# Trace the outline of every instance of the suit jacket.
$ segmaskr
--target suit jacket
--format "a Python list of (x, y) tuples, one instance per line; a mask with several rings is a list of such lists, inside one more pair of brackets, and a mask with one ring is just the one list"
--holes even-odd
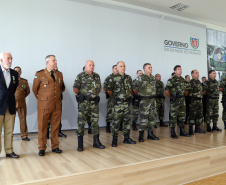
[(57, 71), (55, 71), (55, 82), (46, 68), (36, 73), (33, 81), (33, 85), (32, 89), (34, 94), (38, 101), (37, 106), (38, 109), (47, 109), (52, 110), (57, 109), (61, 109), (61, 96), (63, 84), (63, 77), (61, 72)]
[(18, 74), (16, 70), (10, 69), (10, 71), (11, 81), (8, 88), (7, 88), (4, 77), (1, 67), (0, 65), (0, 115), (4, 115), (6, 111), (7, 105), (10, 113), (11, 114), (15, 114), (16, 112), (15, 94), (15, 92), (19, 83), (18, 78)]
[(30, 93), (30, 88), (28, 84), (28, 81), (26, 79), (20, 78), (19, 81), (19, 86), (18, 86), (15, 94), (16, 104), (16, 108), (20, 107), (24, 107), (26, 106), (26, 102), (25, 99)]

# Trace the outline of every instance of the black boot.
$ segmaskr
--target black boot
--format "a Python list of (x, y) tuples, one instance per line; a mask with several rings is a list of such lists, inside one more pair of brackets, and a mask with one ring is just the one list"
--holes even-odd
[(46, 138), (49, 139), (49, 126), (47, 129), (47, 133)]
[(91, 129), (91, 123), (88, 123), (88, 134), (92, 134)]
[(175, 139), (178, 139), (178, 137), (175, 132), (175, 127), (171, 127), (171, 137)]
[(201, 130), (199, 125), (196, 125), (195, 127), (195, 131), (193, 132), (198, 133), (205, 134), (205, 131)]
[(62, 125), (60, 125), (59, 130), (58, 137), (66, 138), (68, 136), (64, 134), (63, 134), (61, 130)]
[(193, 125), (189, 125), (189, 135), (194, 135), (193, 129)]
[(99, 134), (95, 135), (93, 137), (93, 147), (95, 148), (104, 149), (105, 148), (104, 144), (103, 146), (99, 140)]
[(144, 129), (143, 131), (139, 131), (139, 136), (138, 141), (140, 142), (144, 142)]
[(213, 126), (212, 131), (216, 131), (214, 130), (219, 131), (223, 131), (219, 128), (218, 128), (216, 123), (213, 123)]
[(83, 136), (78, 136), (78, 146), (77, 151), (83, 151)]
[(185, 132), (184, 127), (180, 127), (180, 136), (190, 137), (192, 135), (189, 135), (189, 134)]
[(224, 121), (224, 129), (226, 129), (226, 121)]
[(115, 136), (114, 134), (112, 142), (112, 147), (117, 147), (118, 136)]
[(136, 144), (136, 141), (133, 141), (129, 136), (129, 134), (125, 134), (124, 137), (123, 143), (130, 144)]
[(149, 128), (148, 131), (147, 139), (155, 140), (159, 140), (159, 138), (154, 135), (153, 130), (152, 132)]
[(212, 130), (209, 124), (207, 124), (207, 130), (205, 131), (209, 132), (212, 132)]
[(137, 131), (136, 122), (133, 122), (132, 126), (134, 131)]
[(162, 121), (164, 120), (160, 120), (160, 127), (168, 127), (168, 125), (167, 125)]
[(106, 133), (111, 133), (110, 124), (111, 123), (107, 122), (106, 129)]

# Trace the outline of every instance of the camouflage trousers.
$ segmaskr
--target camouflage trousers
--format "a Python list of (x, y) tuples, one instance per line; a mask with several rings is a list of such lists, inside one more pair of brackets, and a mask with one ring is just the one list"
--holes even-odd
[(170, 112), (169, 123), (170, 127), (176, 127), (176, 123), (177, 125), (177, 122), (179, 127), (183, 127), (184, 125), (185, 120), (186, 116), (186, 110), (185, 99), (183, 96), (182, 98), (178, 98), (174, 101), (171, 100), (170, 103)]
[(163, 98), (156, 98), (156, 101), (157, 113), (159, 120), (163, 120), (164, 116), (164, 109), (165, 103), (164, 105), (165, 99)]
[(203, 118), (203, 105), (202, 100), (199, 100), (191, 99), (191, 101), (189, 105), (189, 125), (195, 125), (199, 126), (202, 122)]
[(113, 99), (111, 96), (108, 100), (107, 105), (107, 110), (106, 123), (111, 123), (112, 121), (112, 111), (113, 103)]
[(139, 111), (139, 106), (135, 105), (133, 105), (133, 110), (132, 119), (132, 123), (135, 123), (136, 124), (138, 119)]
[(218, 113), (219, 109), (219, 104), (218, 99), (208, 99), (207, 101), (207, 105), (206, 120), (206, 124), (209, 125), (212, 120), (213, 122), (213, 123), (217, 124), (218, 119), (219, 115)]
[(225, 123), (226, 119), (226, 97), (224, 94), (222, 97), (222, 102), (221, 100), (223, 108), (222, 117), (222, 119)]
[(140, 122), (139, 131), (142, 131), (146, 129), (147, 128), (151, 130), (152, 131), (154, 130), (154, 126), (156, 123), (157, 115), (156, 104), (156, 100), (154, 99), (147, 99), (145, 100), (141, 100), (140, 103)]
[(98, 123), (99, 119), (99, 105), (97, 105), (96, 106), (95, 101), (88, 101), (84, 100), (83, 102), (79, 103), (78, 108), (78, 124), (77, 135), (79, 136), (83, 136), (84, 134), (84, 126), (89, 116), (90, 116), (90, 120), (91, 124), (92, 134), (95, 135), (99, 134), (99, 127)]
[(112, 133), (113, 136), (118, 136), (119, 132), (120, 123), (122, 122), (123, 132), (124, 136), (126, 134), (130, 134), (131, 116), (131, 111), (130, 106), (128, 102), (123, 102), (117, 101), (117, 103), (115, 103), (112, 109), (113, 118)]

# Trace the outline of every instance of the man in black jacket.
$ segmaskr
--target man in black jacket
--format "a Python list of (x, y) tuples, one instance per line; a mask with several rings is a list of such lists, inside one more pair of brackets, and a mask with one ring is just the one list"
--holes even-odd
[[(19, 158), (19, 155), (15, 154), (13, 150), (13, 134), (16, 110), (15, 97), (14, 95), (16, 90), (19, 83), (18, 78), (18, 74), (15, 70), (11, 69), (10, 69), (12, 62), (12, 56), (11, 54), (7, 52), (2, 52), (4, 53), (0, 53), (0, 61), (1, 65), (0, 70), (0, 134), (2, 131), (2, 127), (4, 124), (4, 144), (6, 155), (6, 157), (17, 158)], [(1, 136), (0, 138), (0, 153), (1, 151)]]

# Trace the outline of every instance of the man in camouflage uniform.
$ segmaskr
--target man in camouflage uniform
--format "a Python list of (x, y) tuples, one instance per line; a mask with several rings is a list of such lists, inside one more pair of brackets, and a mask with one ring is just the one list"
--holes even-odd
[(166, 84), (165, 93), (170, 99), (170, 117), (169, 124), (171, 128), (171, 137), (175, 139), (178, 139), (178, 137), (175, 132), (175, 127), (177, 122), (180, 128), (180, 136), (184, 136), (189, 137), (191, 136), (185, 132), (184, 128), (184, 124), (186, 116), (185, 94), (186, 93), (187, 94), (188, 93), (184, 91), (186, 90), (185, 81), (183, 77), (181, 77), (182, 71), (182, 69), (180, 65), (176, 65), (174, 68), (175, 76), (171, 77)]
[(114, 105), (112, 111), (113, 109), (113, 119), (112, 134), (113, 136), (112, 147), (117, 147), (118, 135), (119, 131), (120, 123), (123, 122), (123, 130), (124, 138), (123, 143), (132, 144), (136, 144), (136, 142), (134, 141), (129, 137), (130, 133), (131, 118), (130, 103), (130, 97), (132, 93), (132, 80), (130, 76), (126, 74), (125, 73), (125, 68), (126, 70), (125, 63), (121, 61), (117, 63), (117, 67), (118, 73), (115, 75), (110, 79), (109, 78), (109, 83), (107, 89), (108, 94), (112, 97), (113, 97), (113, 101)]
[(163, 122), (164, 114), (164, 109), (165, 103), (164, 105), (165, 100), (164, 93), (164, 85), (162, 81), (161, 80), (161, 76), (160, 74), (156, 74), (155, 76), (156, 82), (156, 97), (157, 113), (158, 117), (160, 121), (160, 126), (163, 127), (168, 127), (168, 125), (167, 125)]
[(105, 80), (103, 89), (105, 90), (106, 98), (107, 99), (108, 99), (107, 105), (107, 109), (106, 124), (106, 131), (107, 133), (111, 133), (110, 125), (112, 121), (112, 112), (113, 102), (113, 98), (111, 97), (110, 96), (107, 92), (107, 88), (109, 81), (109, 79), (111, 79), (113, 75), (117, 74), (118, 73), (117, 69), (117, 65), (113, 65), (112, 70), (112, 74), (109, 75)]
[(147, 139), (158, 140), (160, 139), (153, 134), (154, 126), (156, 123), (157, 113), (156, 106), (156, 102), (155, 98), (156, 94), (156, 81), (154, 77), (151, 73), (152, 73), (152, 67), (150, 63), (144, 63), (143, 68), (145, 73), (143, 75), (139, 76), (135, 83), (134, 87), (134, 91), (139, 97), (140, 117), (139, 136), (138, 140), (140, 141), (138, 142), (144, 142), (144, 131), (147, 127), (148, 131), (148, 134)]
[[(200, 81), (199, 80), (199, 74), (198, 70), (193, 70), (191, 71), (192, 79), (188, 87), (190, 103), (189, 104), (189, 133), (190, 135), (194, 135), (194, 132), (204, 134), (205, 132), (200, 129), (200, 126), (202, 122), (203, 116), (203, 107), (202, 100), (203, 94), (202, 85)], [(193, 133), (193, 125), (195, 125), (195, 130)]]
[[(214, 70), (210, 70), (209, 73), (209, 80), (206, 81), (206, 85), (204, 91), (206, 92), (207, 98), (207, 108), (206, 117), (207, 131), (210, 132), (215, 131), (213, 130), (219, 131), (223, 131), (217, 127), (217, 123), (219, 115), (218, 114), (219, 106), (218, 102), (219, 98), (219, 91), (218, 81), (214, 78), (216, 78), (216, 73)], [(211, 130), (210, 124), (211, 120), (213, 121), (213, 126)]]
[(224, 123), (224, 129), (226, 129), (226, 77), (222, 79), (219, 86), (219, 90), (221, 91), (223, 95), (222, 96), (222, 100), (221, 102), (223, 107), (222, 118), (222, 119)]
[[(206, 106), (207, 98), (206, 94), (203, 94), (203, 100), (202, 98), (203, 106), (203, 112), (204, 122), (206, 122)], [(204, 75), (202, 78), (202, 87), (204, 91), (206, 85), (206, 83), (205, 85), (206, 79), (206, 78)]]
[[(138, 95), (137, 97), (136, 93), (133, 92), (133, 98), (132, 103), (133, 107), (132, 122), (133, 130), (136, 131), (137, 129), (136, 125), (137, 123), (139, 111), (139, 104)], [(137, 78), (133, 80), (133, 88), (135, 84), (135, 83), (139, 76), (143, 74), (142, 70), (138, 70), (137, 73)]]
[(99, 94), (101, 90), (101, 84), (100, 77), (97, 73), (93, 72), (94, 70), (94, 62), (91, 60), (87, 60), (86, 63), (85, 67), (85, 71), (80, 73), (75, 80), (73, 87), (74, 92), (77, 94), (78, 108), (78, 128), (77, 132), (78, 138), (78, 151), (83, 151), (83, 144), (84, 126), (86, 122), (89, 115), (90, 115), (92, 132), (93, 136), (93, 147), (101, 149), (104, 149), (105, 147), (99, 140), (99, 127), (98, 123), (99, 117), (99, 103), (100, 99)]
[[(188, 122), (189, 114), (189, 108), (190, 100), (189, 96), (185, 96), (186, 110), (186, 115), (185, 124), (189, 123)], [(186, 87), (190, 86), (190, 77), (191, 76), (187, 75), (185, 77), (185, 83)]]

